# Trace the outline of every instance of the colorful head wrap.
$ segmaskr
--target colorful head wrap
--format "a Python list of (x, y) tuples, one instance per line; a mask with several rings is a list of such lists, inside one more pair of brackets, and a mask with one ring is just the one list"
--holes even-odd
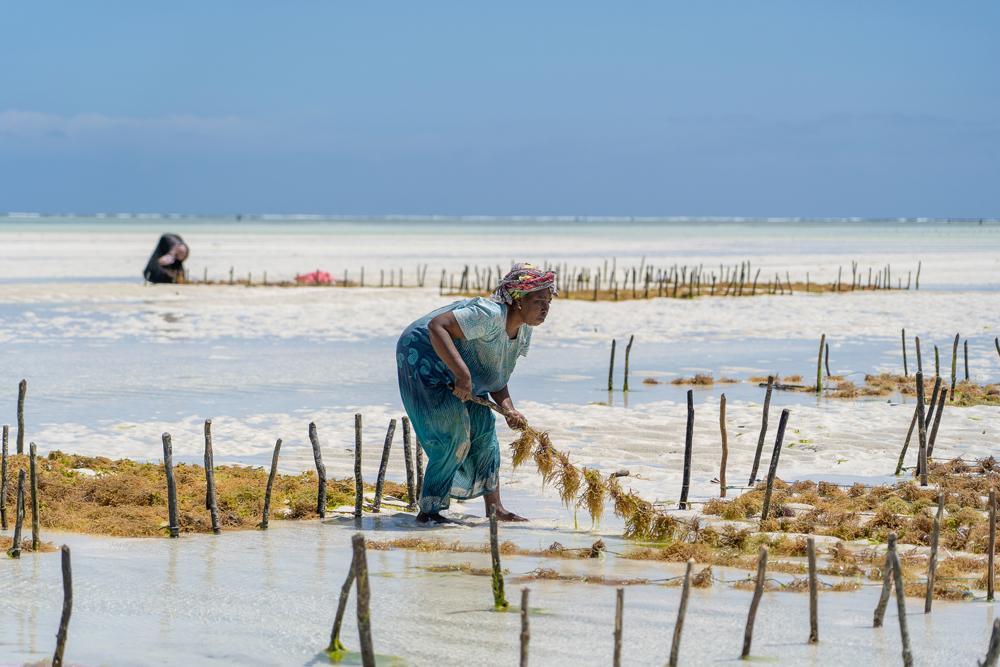
[(555, 283), (557, 275), (552, 271), (542, 271), (527, 263), (518, 263), (500, 280), (498, 285), (489, 298), (498, 303), (512, 304), (513, 300), (528, 293), (548, 289), (554, 296), (558, 296), (558, 291)]

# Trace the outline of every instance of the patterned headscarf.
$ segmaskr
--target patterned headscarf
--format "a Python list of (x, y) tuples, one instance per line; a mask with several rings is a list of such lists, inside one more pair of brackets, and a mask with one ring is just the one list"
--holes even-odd
[(518, 298), (528, 293), (548, 289), (554, 296), (558, 296), (558, 291), (555, 283), (557, 275), (552, 271), (542, 271), (530, 264), (524, 263), (518, 263), (500, 280), (498, 285), (489, 298), (493, 302), (511, 304), (514, 298)]

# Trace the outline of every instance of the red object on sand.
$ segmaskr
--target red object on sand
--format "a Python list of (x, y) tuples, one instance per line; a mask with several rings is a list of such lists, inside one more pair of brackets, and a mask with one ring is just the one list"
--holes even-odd
[(317, 270), (317, 271), (308, 274), (300, 275), (295, 277), (296, 282), (300, 284), (335, 284), (336, 282), (330, 274), (326, 272)]

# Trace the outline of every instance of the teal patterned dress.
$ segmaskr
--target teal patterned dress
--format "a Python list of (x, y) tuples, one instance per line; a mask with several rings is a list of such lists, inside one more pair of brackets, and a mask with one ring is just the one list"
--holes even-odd
[(473, 395), (482, 396), (506, 387), (519, 356), (527, 356), (532, 328), (525, 324), (520, 327), (516, 338), (510, 339), (506, 332), (507, 306), (481, 297), (456, 302), (432, 312), (409, 325), (403, 332), (397, 344), (397, 363), (400, 394), (418, 441), (428, 458), (419, 505), (421, 512), (432, 514), (448, 508), (451, 498), (470, 499), (492, 492), (497, 487), (500, 455), (493, 413), (489, 408), (470, 402), (462, 402), (451, 392), (456, 377), (432, 348), (427, 324), (437, 315), (452, 311), (466, 338), (452, 340), (471, 373)]

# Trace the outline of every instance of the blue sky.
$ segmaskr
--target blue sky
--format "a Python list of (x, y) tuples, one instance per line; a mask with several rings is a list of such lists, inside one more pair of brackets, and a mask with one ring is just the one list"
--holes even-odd
[(0, 211), (75, 212), (566, 215), (960, 217), (1000, 216), (1000, 6), (995, 2), (718, 2), (676, 3), (512, 2), (502, 3), (326, 2), (0, 3)]

